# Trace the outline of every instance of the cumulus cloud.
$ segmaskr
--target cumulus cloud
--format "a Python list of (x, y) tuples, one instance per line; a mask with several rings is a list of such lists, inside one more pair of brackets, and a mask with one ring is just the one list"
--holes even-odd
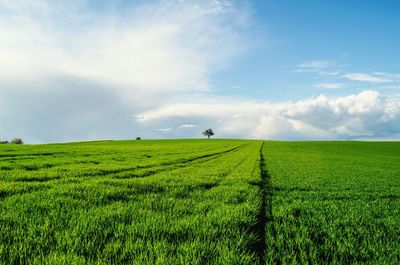
[[(396, 137), (400, 134), (400, 100), (396, 98), (388, 98), (372, 90), (367, 90), (360, 93), (343, 97), (329, 98), (323, 95), (315, 98), (293, 102), (282, 102), (278, 103), (245, 101), (222, 99), (216, 101), (204, 100), (190, 103), (172, 104), (148, 111), (141, 114), (144, 118), (141, 122), (150, 124), (161, 120), (166, 121), (171, 120), (190, 119), (199, 121), (199, 126), (208, 127), (212, 126), (220, 137), (238, 137), (266, 139), (365, 139)], [(241, 115), (237, 115), (239, 110)]]

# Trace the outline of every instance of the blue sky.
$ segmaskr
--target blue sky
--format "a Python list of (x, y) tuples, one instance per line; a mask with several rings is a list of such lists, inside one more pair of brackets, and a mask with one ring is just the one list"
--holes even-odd
[[(298, 99), (323, 93), (333, 95), (343, 95), (356, 92), (366, 88), (374, 88), (371, 84), (353, 82), (349, 80), (316, 75), (312, 73), (302, 73), (294, 72), (295, 66), (305, 62), (318, 61), (328, 61), (337, 65), (332, 69), (347, 72), (361, 72), (365, 73), (378, 72), (400, 72), (400, 53), (396, 52), (400, 44), (400, 34), (396, 33), (400, 25), (398, 14), (400, 3), (396, 1), (291, 1), (256, 1), (252, 2), (254, 9), (254, 23), (258, 24), (261, 32), (265, 37), (259, 48), (249, 52), (248, 56), (221, 75), (214, 78), (217, 82), (221, 80), (225, 82), (231, 81), (233, 76), (237, 85), (242, 87), (236, 92), (258, 97), (262, 97), (273, 100)], [(343, 83), (347, 89), (329, 90), (313, 87), (318, 82)]]
[(296, 140), (342, 139), (381, 140), (400, 140), (400, 36), (397, 32), (400, 26), (399, 1), (324, 1), (320, 0), (298, 1), (290, 0), (242, 1), (219, 0), (101, 1), (0, 0), (0, 119), (0, 140), (19, 136), (31, 143), (56, 142), (103, 139), (156, 138), (186, 138), (201, 137), (201, 131), (209, 127), (214, 128), (217, 137)]

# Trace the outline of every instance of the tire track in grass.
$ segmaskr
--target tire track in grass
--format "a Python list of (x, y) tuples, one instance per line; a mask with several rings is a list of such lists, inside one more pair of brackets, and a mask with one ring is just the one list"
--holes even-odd
[[(193, 166), (197, 163), (202, 163), (214, 160), (230, 154), (238, 152), (250, 144), (246, 143), (226, 150), (189, 158), (188, 159), (173, 161), (169, 164), (165, 162), (161, 163), (163, 167), (161, 170), (151, 170), (155, 165), (136, 166), (136, 167), (122, 169), (101, 174), (90, 174), (91, 178), (88, 178), (88, 173), (80, 177), (73, 177), (73, 179), (80, 180), (79, 183), (83, 184), (88, 181), (90, 182), (97, 178), (104, 178), (111, 177), (115, 180), (119, 180), (123, 181), (130, 178), (139, 178), (150, 177), (157, 174), (173, 171), (178, 169), (187, 168)], [(62, 182), (63, 177), (55, 177), (49, 178), (45, 177), (43, 178), (31, 178), (11, 179), (6, 182), (13, 183), (56, 183), (69, 186), (70, 182)], [(113, 176), (114, 175), (123, 172), (135, 171), (139, 169), (149, 169), (149, 171), (143, 173), (139, 176), (133, 174), (127, 177), (123, 177)], [(19, 194), (31, 193), (37, 191), (37, 189), (28, 189), (21, 192), (9, 192), (5, 193), (0, 191), (0, 199)], [(49, 189), (51, 188), (47, 186), (43, 186), (43, 188)], [(213, 185), (211, 188), (216, 185)]]
[[(139, 178), (148, 177), (160, 173), (174, 170), (178, 168), (186, 167), (190, 166), (195, 163), (209, 161), (230, 153), (238, 152), (249, 144), (243, 144), (232, 148), (217, 152), (202, 155), (189, 158), (172, 161), (167, 161), (157, 164), (143, 165), (139, 165), (132, 167), (123, 168), (115, 169), (103, 169), (95, 170), (92, 172), (83, 172), (78, 176), (73, 177), (80, 178), (90, 178), (91, 180), (95, 178), (103, 178), (112, 176), (116, 179)], [(42, 182), (57, 181), (64, 178), (60, 176), (50, 177), (38, 177), (33, 177), (13, 178), (0, 179), (5, 181), (14, 182)], [(132, 174), (127, 176), (117, 176), (121, 173), (127, 173)], [(136, 174), (134, 173), (139, 170), (149, 170)], [(161, 169), (158, 167), (162, 167)]]
[[(140, 166), (133, 170), (124, 170), (121, 172), (128, 172), (132, 171), (131, 175), (123, 176), (114, 176), (113, 179), (120, 179), (139, 178), (150, 177), (154, 175), (166, 172), (170, 172), (178, 169), (187, 168), (195, 165), (198, 163), (203, 163), (217, 159), (229, 154), (235, 153), (248, 146), (248, 144), (244, 144), (233, 148), (216, 153), (213, 153), (187, 159), (174, 161), (170, 163), (161, 163), (158, 165), (144, 166)], [(133, 172), (141, 169), (148, 169), (148, 171), (143, 172), (138, 175)], [(119, 173), (112, 173), (104, 175), (98, 177), (105, 177), (114, 175)], [(161, 168), (157, 169), (156, 168), (161, 166)]]
[(267, 171), (266, 162), (263, 152), (264, 148), (264, 142), (263, 142), (260, 149), (260, 161), (259, 159), (260, 177), (261, 179), (259, 184), (260, 190), (260, 207), (257, 218), (257, 222), (254, 228), (254, 231), (258, 238), (253, 247), (253, 251), (255, 252), (259, 259), (259, 264), (265, 264), (265, 253), (267, 250), (266, 237), (266, 233), (269, 232), (273, 233), (273, 231), (266, 231), (268, 225), (268, 227), (273, 223), (272, 206), (272, 185), (271, 178)]
[(147, 177), (161, 172), (168, 171), (175, 169), (174, 165), (175, 166), (182, 165), (190, 165), (191, 162), (205, 161), (213, 159), (225, 154), (230, 153), (236, 152), (248, 145), (247, 143), (229, 149), (217, 152), (202, 155), (189, 158), (169, 161), (165, 161), (160, 163), (155, 164), (143, 165), (139, 165), (132, 167), (116, 169), (111, 170), (101, 169), (100, 172), (96, 171), (92, 172), (84, 172), (82, 177), (104, 177), (120, 173), (135, 171), (143, 169), (150, 169), (158, 167), (163, 166), (167, 169), (153, 172), (145, 173), (140, 176), (135, 176), (133, 173), (131, 177)]

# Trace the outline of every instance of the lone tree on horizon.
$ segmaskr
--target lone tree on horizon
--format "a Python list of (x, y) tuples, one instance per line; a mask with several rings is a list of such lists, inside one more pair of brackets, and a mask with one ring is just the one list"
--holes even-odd
[(211, 128), (208, 129), (201, 133), (209, 138), (208, 139), (210, 139), (210, 137), (214, 135), (214, 133)]

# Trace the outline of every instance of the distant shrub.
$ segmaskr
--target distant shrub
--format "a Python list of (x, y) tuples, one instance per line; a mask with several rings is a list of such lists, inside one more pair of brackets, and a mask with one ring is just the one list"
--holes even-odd
[(141, 140), (141, 137), (136, 137), (136, 140)]
[(1, 141), (0, 139), (0, 144), (8, 144), (10, 142), (6, 141)]
[(23, 144), (23, 142), (21, 138), (15, 138), (10, 142), (13, 144)]

